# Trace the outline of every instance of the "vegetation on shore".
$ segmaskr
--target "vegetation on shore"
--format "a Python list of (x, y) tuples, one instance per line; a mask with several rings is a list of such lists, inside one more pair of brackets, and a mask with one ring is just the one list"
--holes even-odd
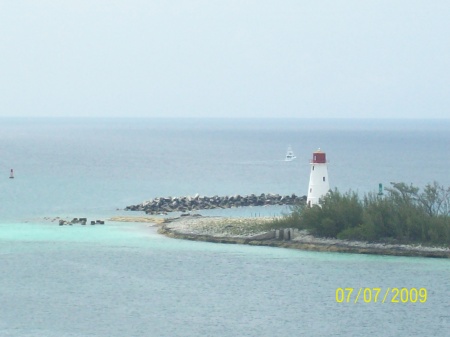
[(450, 246), (450, 188), (445, 188), (434, 181), (432, 184), (427, 184), (422, 191), (417, 187), (403, 183), (391, 183), (391, 187), (385, 189), (384, 195), (370, 193), (361, 198), (353, 191), (342, 193), (337, 190), (331, 191), (322, 199), (319, 206), (308, 207), (304, 205), (294, 206), (290, 214), (265, 224), (265, 228), (291, 228), (306, 229), (315, 236), (352, 240), (358, 240), (371, 242), (404, 243), (419, 243), (423, 245), (429, 245)]

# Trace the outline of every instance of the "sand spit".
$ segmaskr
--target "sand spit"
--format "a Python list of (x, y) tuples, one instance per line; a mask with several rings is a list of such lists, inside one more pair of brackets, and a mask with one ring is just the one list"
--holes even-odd
[(164, 223), (165, 219), (163, 218), (150, 217), (132, 216), (116, 216), (109, 218), (108, 221), (119, 222), (134, 222), (145, 223), (160, 224)]
[(276, 231), (264, 229), (263, 224), (273, 220), (273, 218), (237, 218), (217, 217), (186, 216), (177, 218), (167, 218), (161, 223), (158, 232), (169, 237), (199, 241), (278, 247), (315, 251), (382, 255), (450, 258), (450, 248), (395, 244), (373, 243), (313, 237), (305, 230), (288, 229), (289, 236), (284, 235), (284, 240), (280, 232), (285, 230)]

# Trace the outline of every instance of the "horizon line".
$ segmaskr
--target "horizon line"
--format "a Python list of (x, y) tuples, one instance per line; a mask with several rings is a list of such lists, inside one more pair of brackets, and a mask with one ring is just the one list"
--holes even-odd
[(181, 119), (191, 119), (196, 120), (203, 119), (220, 120), (218, 119), (237, 120), (268, 120), (272, 119), (281, 120), (392, 120), (450, 120), (450, 117), (270, 117), (264, 116), (258, 117), (214, 116), (19, 116), (0, 116), (0, 118), (17, 119), (33, 118), (34, 119), (111, 119), (174, 119), (172, 120)]

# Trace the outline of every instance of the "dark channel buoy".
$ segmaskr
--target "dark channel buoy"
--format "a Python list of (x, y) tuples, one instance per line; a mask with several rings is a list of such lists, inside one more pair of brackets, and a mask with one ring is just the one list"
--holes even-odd
[(13, 179), (14, 179), (14, 173), (12, 168), (10, 172), (10, 177), (8, 178)]

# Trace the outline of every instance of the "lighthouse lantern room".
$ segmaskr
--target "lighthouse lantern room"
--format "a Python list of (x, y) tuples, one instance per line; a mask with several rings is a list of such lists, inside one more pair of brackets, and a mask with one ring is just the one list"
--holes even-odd
[(320, 147), (317, 151), (313, 152), (313, 158), (310, 162), (310, 167), (311, 165), (309, 184), (307, 198), (307, 206), (319, 205), (319, 199), (323, 197), (329, 190), (328, 170), (327, 169), (326, 153), (320, 150)]

